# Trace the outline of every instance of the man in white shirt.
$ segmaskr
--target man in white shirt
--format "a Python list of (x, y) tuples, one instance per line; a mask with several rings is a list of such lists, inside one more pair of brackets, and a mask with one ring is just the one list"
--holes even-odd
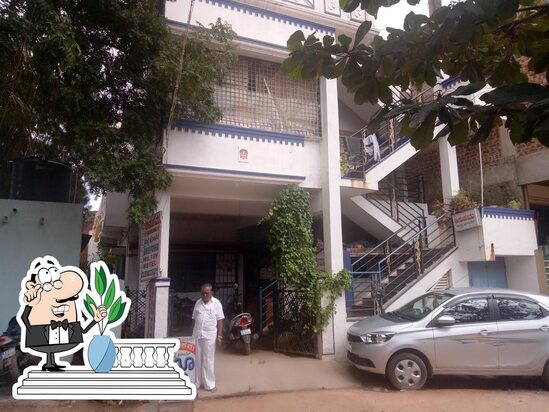
[(212, 296), (212, 285), (208, 283), (201, 285), (201, 298), (196, 303), (194, 308), (192, 317), (193, 327), (193, 336), (197, 342), (196, 351), (196, 382), (197, 388), (201, 387), (212, 392), (215, 388), (214, 363), (216, 345), (216, 341), (219, 345), (222, 341), (223, 322), (224, 316), (222, 306), (219, 300)]

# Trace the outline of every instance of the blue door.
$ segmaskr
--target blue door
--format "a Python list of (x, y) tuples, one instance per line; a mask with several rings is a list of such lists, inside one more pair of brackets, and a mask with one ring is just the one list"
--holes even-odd
[(484, 262), (469, 262), (468, 265), (470, 286), (481, 288), (507, 288), (507, 281), (504, 258), (497, 258), (496, 261)]

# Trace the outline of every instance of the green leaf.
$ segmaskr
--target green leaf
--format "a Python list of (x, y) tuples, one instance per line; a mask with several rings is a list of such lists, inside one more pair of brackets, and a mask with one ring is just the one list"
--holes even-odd
[(95, 275), (95, 289), (99, 296), (102, 297), (105, 291), (106, 285), (106, 275), (103, 266), (101, 265), (98, 271), (96, 268)]
[(437, 117), (437, 113), (433, 111), (421, 124), (415, 131), (412, 135), (412, 142), (413, 146), (417, 149), (422, 149), (428, 147), (432, 143), (433, 139), (433, 135), (435, 124)]
[(304, 35), (302, 31), (298, 30), (298, 31), (294, 32), (287, 41), (287, 45), (288, 49), (292, 52), (294, 52), (301, 49), (302, 47), (302, 43), (306, 40)]
[(114, 299), (116, 291), (115, 281), (114, 279), (109, 283), (109, 287), (107, 288), (106, 297), (105, 295), (104, 305), (107, 310), (109, 309)]
[(340, 7), (346, 12), (351, 12), (355, 10), (360, 4), (360, 0), (340, 0)]
[(109, 324), (114, 322), (115, 320), (120, 318), (119, 313), (121, 306), (122, 302), (121, 301), (121, 297), (118, 297), (110, 309), (108, 315), (108, 322)]
[(355, 47), (362, 42), (362, 41), (366, 35), (370, 30), (372, 26), (372, 21), (367, 20), (360, 24), (360, 25), (356, 32), (354, 46)]
[(352, 38), (343, 34), (342, 34), (338, 36), (338, 40), (341, 45), (347, 50), (352, 41)]
[(109, 313), (108, 325), (116, 322), (123, 316), (125, 309), (126, 305), (125, 301), (124, 303), (121, 303), (118, 309), (116, 316), (112, 317), (112, 320)]
[(92, 318), (96, 315), (91, 307), (91, 303), (92, 304), (97, 308), (97, 305), (93, 299), (90, 295), (86, 294), (86, 299), (84, 300), (84, 304), (86, 309)]
[(477, 132), (475, 134), (469, 143), (469, 145), (475, 145), (482, 142), (487, 139), (491, 132), (493, 127), (493, 119), (487, 119), (486, 121), (482, 122), (481, 126)]
[(549, 90), (542, 85), (530, 83), (526, 83), (522, 84), (510, 85), (500, 87), (481, 96), (481, 100), (487, 103), (499, 106), (507, 106), (525, 102), (533, 102), (549, 98)]
[(462, 143), (468, 138), (469, 129), (467, 121), (460, 121), (452, 125), (454, 126), (450, 128), (450, 133), (448, 139), (448, 141), (450, 144), (455, 146), (457, 144)]
[(333, 37), (329, 35), (325, 35), (323, 38), (323, 45), (324, 47), (328, 47), (332, 46), (335, 40), (334, 37)]
[(450, 96), (464, 96), (473, 94), (481, 90), (486, 86), (486, 82), (475, 82), (467, 85), (458, 87), (455, 91), (450, 94)]

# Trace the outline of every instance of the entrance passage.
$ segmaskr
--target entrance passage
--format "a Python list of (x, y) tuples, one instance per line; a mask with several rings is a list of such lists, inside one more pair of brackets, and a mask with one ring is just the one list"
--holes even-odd
[(178, 251), (174, 250), (170, 252), (169, 271), (171, 279), (170, 290), (169, 332), (170, 336), (190, 336), (192, 332), (192, 313), (195, 303), (200, 297), (200, 286), (205, 283), (211, 283), (213, 287), (213, 294), (224, 305), (230, 295), (234, 293), (234, 285), (237, 281), (238, 267), (238, 253), (229, 251), (187, 250)]

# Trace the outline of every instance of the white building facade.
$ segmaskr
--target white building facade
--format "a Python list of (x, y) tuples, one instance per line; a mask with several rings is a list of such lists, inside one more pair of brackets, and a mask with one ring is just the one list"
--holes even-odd
[[(195, 0), (191, 23), (207, 25), (220, 18), (232, 24), (240, 57), (223, 84), (216, 89), (216, 100), (225, 115), (217, 125), (206, 125), (191, 121), (175, 121), (173, 130), (165, 131), (163, 166), (173, 175), (173, 184), (164, 192), (157, 194), (158, 212), (141, 228), (130, 227), (125, 214), (128, 199), (122, 194), (107, 194), (102, 204), (102, 234), (122, 256), (126, 288), (145, 298), (143, 334), (152, 337), (183, 336), (189, 334), (190, 312), (203, 282), (212, 282), (221, 301), (232, 294), (235, 282), (244, 307), (263, 321), (268, 303), (260, 291), (277, 276), (271, 272), (263, 227), (257, 225), (279, 192), (289, 184), (296, 184), (311, 193), (315, 237), (319, 245), (319, 261), (332, 274), (346, 267), (353, 272), (353, 287), (336, 301), (337, 308), (316, 349), (318, 355), (345, 356), (346, 330), (353, 319), (374, 314), (379, 303), (387, 310), (436, 287), (479, 285), (485, 278), (489, 287), (492, 277), (472, 262), (498, 266), (498, 277), (503, 269), (506, 286), (538, 292), (543, 291), (535, 255), (535, 235), (531, 215), (526, 212), (508, 216), (505, 211), (484, 209), (473, 227), (455, 232), (451, 219), (432, 216), (422, 200), (420, 178), (398, 172), (416, 152), (406, 138), (398, 136), (398, 126), (389, 124), (375, 137), (377, 149), (366, 147), (362, 129), (377, 108), (370, 106), (354, 106), (353, 98), (337, 80), (294, 81), (281, 72), (278, 66), (287, 56), (286, 40), (297, 30), (322, 36), (352, 35), (366, 16), (361, 10), (350, 14), (340, 10), (338, 1), (322, 0), (267, 1)], [(455, 152), (446, 142), (440, 142), (442, 175), (445, 194), (454, 195), (459, 188)], [(166, 1), (165, 17), (175, 32), (186, 29), (190, 0)], [(523, 241), (515, 245), (505, 228), (509, 221)], [(370, 42), (375, 30), (363, 41)], [(521, 275), (521, 267), (529, 268)]]

